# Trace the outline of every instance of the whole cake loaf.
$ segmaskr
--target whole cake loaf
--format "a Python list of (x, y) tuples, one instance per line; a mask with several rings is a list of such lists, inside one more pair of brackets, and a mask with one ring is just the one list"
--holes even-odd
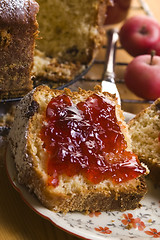
[(31, 71), (33, 64), (33, 59), (35, 44), (35, 39), (37, 35), (38, 23), (37, 25), (36, 17), (39, 7), (37, 3), (33, 0), (1, 0), (0, 3), (0, 98), (5, 97), (17, 96), (21, 96), (25, 94), (32, 89)]
[[(67, 81), (72, 79), (82, 71), (90, 62), (94, 58), (95, 52), (102, 42), (103, 31), (102, 30), (102, 23), (104, 20), (106, 9), (111, 2), (110, 0), (93, 0), (89, 1), (79, 0), (36, 0), (2, 0), (0, 3), (0, 93), (1, 97), (5, 97), (22, 96), (30, 90), (32, 89), (32, 84), (31, 75), (40, 80), (43, 78), (56, 81)], [(37, 38), (37, 33), (38, 23), (39, 25), (39, 35)], [(36, 39), (36, 51), (35, 48), (35, 37)], [(34, 56), (34, 66), (33, 63), (33, 54)]]
[(52, 90), (45, 86), (40, 86), (33, 90), (23, 98), (17, 107), (13, 124), (8, 137), (10, 147), (16, 167), (19, 182), (25, 185), (29, 190), (34, 192), (43, 205), (52, 210), (61, 212), (76, 211), (107, 211), (114, 210), (123, 211), (129, 209), (134, 209), (140, 206), (140, 201), (147, 191), (144, 175), (149, 172), (139, 161), (136, 155), (132, 153), (128, 131), (122, 112), (116, 101), (115, 96), (108, 93), (102, 93), (99, 86), (93, 91), (86, 91), (79, 88), (79, 92), (71, 92), (68, 88), (63, 91)]

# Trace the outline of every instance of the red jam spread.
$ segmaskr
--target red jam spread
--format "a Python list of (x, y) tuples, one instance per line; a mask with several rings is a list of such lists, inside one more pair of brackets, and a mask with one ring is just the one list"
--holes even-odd
[(60, 95), (50, 101), (47, 107), (44, 125), (41, 130), (41, 138), (44, 142), (43, 146), (46, 150), (48, 154), (47, 165), (47, 170), (49, 177), (48, 184), (56, 187), (59, 183), (59, 175), (64, 174), (71, 177), (77, 174), (81, 174), (92, 183), (97, 184), (101, 181), (108, 179), (115, 183), (121, 183), (137, 177), (146, 171), (144, 167), (142, 167), (136, 155), (126, 150), (127, 146), (126, 142), (118, 124), (115, 114), (115, 106), (110, 103), (103, 97), (96, 94), (94, 94), (89, 97), (83, 102), (79, 102), (76, 106), (67, 95)]

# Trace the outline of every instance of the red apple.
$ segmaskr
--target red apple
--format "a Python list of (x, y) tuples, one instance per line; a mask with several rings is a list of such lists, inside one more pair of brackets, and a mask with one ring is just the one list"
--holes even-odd
[(119, 34), (120, 41), (123, 48), (131, 55), (135, 57), (136, 56), (146, 54), (151, 50), (149, 49), (154, 49), (154, 46), (159, 42), (160, 36), (160, 24), (154, 19), (150, 17), (141, 15), (137, 15), (139, 16), (134, 16), (126, 20), (126, 21), (121, 28)]
[(151, 55), (142, 55), (134, 58), (128, 66), (127, 66), (124, 78), (126, 84), (128, 88), (138, 96), (145, 99), (150, 100), (154, 100), (160, 97), (160, 58), (159, 56), (155, 56), (151, 57)]
[(128, 13), (129, 7), (130, 9), (131, 0), (114, 0), (114, 5), (112, 6), (108, 6), (107, 8), (105, 21), (105, 25), (118, 23), (125, 19)]

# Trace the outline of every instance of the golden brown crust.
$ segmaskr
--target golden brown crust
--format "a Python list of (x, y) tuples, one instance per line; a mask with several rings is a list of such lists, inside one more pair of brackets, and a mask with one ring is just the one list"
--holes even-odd
[[(72, 98), (72, 102), (76, 103), (84, 100), (93, 93), (93, 91), (88, 91), (81, 89), (77, 92), (72, 92), (68, 89), (60, 90), (52, 90), (45, 86), (40, 86), (25, 96), (18, 106), (14, 122), (8, 137), (10, 146), (15, 160), (19, 182), (26, 185), (30, 190), (34, 192), (43, 204), (50, 209), (61, 212), (76, 211), (103, 211), (116, 210), (123, 211), (127, 209), (133, 209), (139, 206), (139, 202), (146, 192), (146, 186), (143, 177), (138, 178), (128, 182), (114, 185), (111, 181), (106, 180), (98, 184), (91, 184), (81, 175), (77, 175), (71, 178), (62, 175), (59, 179), (59, 185), (55, 188), (47, 184), (48, 176), (43, 166), (43, 159), (45, 159), (45, 153), (42, 145), (42, 140), (38, 137), (38, 133), (41, 128), (44, 117), (44, 113), (47, 105), (51, 98), (64, 93)], [(116, 105), (115, 96), (108, 93), (102, 93), (101, 89), (98, 85), (94, 92), (101, 95), (105, 96), (111, 104)], [(121, 128), (127, 140), (127, 129), (121, 118)], [(120, 108), (116, 113), (117, 117), (120, 118)]]
[(32, 89), (31, 72), (32, 67), (33, 63), (33, 58), (35, 43), (35, 38), (37, 34), (38, 25), (36, 19), (36, 14), (38, 11), (38, 4), (33, 0), (22, 1), (16, 0), (10, 1), (2, 0), (0, 3), (0, 96), (5, 98), (16, 96), (22, 96), (28, 92)]
[(40, 200), (44, 205), (45, 206), (52, 210), (60, 212), (77, 211), (114, 211), (124, 211), (130, 209), (134, 209), (140, 207), (140, 201), (144, 196), (146, 192), (146, 186), (144, 178), (141, 178), (141, 181), (138, 181), (139, 185), (132, 189), (125, 189), (121, 190), (121, 188), (118, 193), (112, 189), (108, 188), (104, 191), (99, 190), (97, 191), (93, 189), (85, 192), (80, 192), (68, 195), (55, 195), (51, 194), (50, 195), (48, 191), (45, 192), (46, 188), (44, 189), (43, 194), (44, 197), (40, 196)]
[(0, 13), (1, 25), (7, 26), (5, 25), (11, 26), (17, 24), (21, 25), (30, 24), (30, 22), (34, 22), (35, 20), (35, 15), (37, 14), (38, 6), (37, 2), (34, 0), (15, 0), (9, 1), (5, 0), (1, 0), (0, 3)]

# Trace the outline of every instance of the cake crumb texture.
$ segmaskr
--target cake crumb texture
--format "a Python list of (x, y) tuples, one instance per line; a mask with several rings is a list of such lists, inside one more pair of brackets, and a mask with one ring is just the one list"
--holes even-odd
[(160, 184), (160, 99), (157, 99), (155, 102), (141, 112), (133, 119), (129, 122), (129, 132), (131, 136), (132, 144), (132, 148), (134, 152), (138, 155), (139, 159), (147, 165), (150, 171), (149, 177), (157, 184)]

